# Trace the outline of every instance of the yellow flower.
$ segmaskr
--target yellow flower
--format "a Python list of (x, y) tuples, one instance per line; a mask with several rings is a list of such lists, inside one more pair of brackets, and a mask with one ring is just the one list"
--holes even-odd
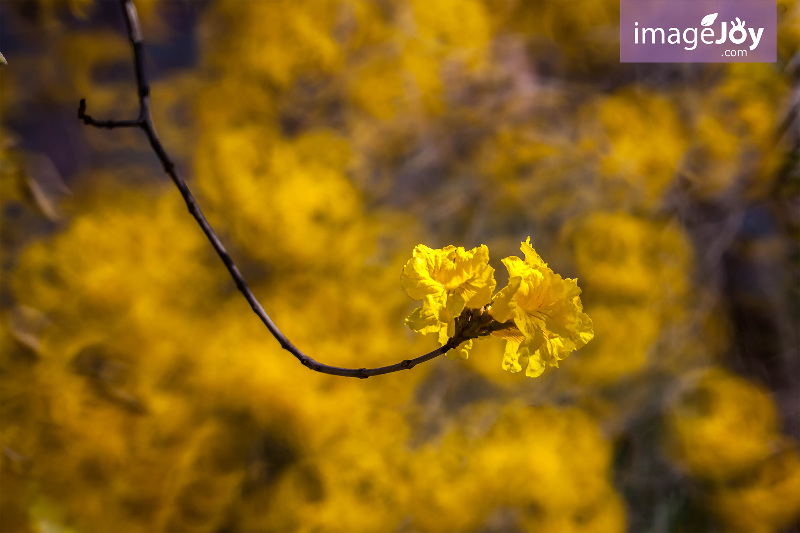
[(788, 438), (775, 442), (775, 452), (735, 482), (721, 483), (713, 486), (707, 497), (710, 509), (724, 525), (728, 527), (727, 531), (741, 533), (771, 533), (790, 525), (800, 517), (800, 457), (796, 444)]
[(666, 416), (665, 446), (669, 456), (694, 477), (709, 480), (724, 480), (750, 472), (760, 463), (770, 457), (777, 435), (778, 417), (775, 405), (768, 391), (749, 381), (720, 368), (713, 368), (702, 376), (696, 386), (682, 394)]
[[(401, 277), (401, 286), (412, 299), (423, 301), (423, 305), (406, 318), (405, 323), (410, 329), (422, 333), (438, 332), (440, 342), (444, 345), (455, 333), (455, 320), (465, 308), (479, 309), (491, 302), (493, 292), (496, 286), (494, 278), (494, 269), (488, 265), (488, 248), (484, 245), (468, 251), (462, 247), (448, 246), (442, 249), (432, 249), (424, 245), (417, 245), (414, 250), (412, 257), (404, 267)], [(465, 359), (473, 342), (469, 340), (461, 345), (460, 356)]]
[(579, 296), (581, 292), (575, 279), (564, 279), (552, 271), (531, 246), (529, 238), (520, 245), (526, 259), (511, 256), (502, 260), (509, 272), (509, 284), (495, 296), (490, 308), (490, 314), (498, 322), (502, 323), (514, 320), (512, 326), (492, 333), (507, 340), (502, 368), (518, 373), (526, 365), (526, 376), (535, 377), (541, 375), (546, 366), (558, 366), (559, 361), (591, 340), (594, 335), (591, 319), (584, 313)]

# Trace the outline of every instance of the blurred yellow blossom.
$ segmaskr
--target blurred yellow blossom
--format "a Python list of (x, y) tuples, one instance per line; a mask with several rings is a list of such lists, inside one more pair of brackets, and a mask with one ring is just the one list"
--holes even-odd
[(552, 271), (531, 246), (529, 237), (520, 247), (525, 256), (524, 260), (514, 256), (503, 259), (509, 274), (509, 284), (493, 298), (490, 312), (496, 321), (503, 323), (513, 319), (514, 326), (494, 333), (507, 341), (503, 364), (503, 368), (517, 373), (525, 367), (527, 377), (540, 376), (547, 366), (557, 367), (559, 361), (591, 340), (594, 336), (591, 319), (584, 313), (579, 295), (581, 291), (575, 279), (565, 279)]
[(692, 252), (691, 245), (680, 227), (620, 212), (594, 212), (578, 222), (572, 236), (576, 264), (588, 291), (616, 299), (620, 298), (632, 301), (655, 301), (666, 311), (687, 294)]
[(667, 421), (667, 452), (694, 476), (706, 479), (724, 479), (740, 473), (754, 466), (769, 456), (777, 438), (777, 426), (775, 407), (770, 396), (761, 387), (721, 369), (713, 369), (701, 378), (697, 385), (683, 394), (668, 414)]
[(714, 487), (709, 496), (710, 507), (719, 520), (727, 526), (730, 531), (745, 533), (773, 533), (791, 524), (793, 520), (800, 518), (800, 460), (796, 444), (787, 439), (784, 449), (773, 455), (741, 479)]
[(699, 198), (713, 198), (738, 189), (750, 196), (760, 196), (769, 191), (774, 176), (782, 161), (781, 151), (775, 149), (774, 131), (784, 112), (781, 108), (787, 105), (790, 98), (786, 81), (772, 64), (733, 63), (724, 66), (729, 74), (710, 90), (704, 90), (698, 96), (698, 107), (690, 124), (692, 141), (682, 166), (682, 176), (686, 179), (689, 192)]
[[(485, 446), (485, 438), (475, 442), (467, 437), (464, 432), (454, 428), (449, 431), (441, 438), (441, 442), (429, 443), (414, 451), (414, 461), (410, 463), (412, 488), (410, 502), (414, 523), (420, 531), (435, 533), (447, 533), (475, 531), (490, 513), (493, 503), (481, 479), (484, 474), (473, 456), (477, 448)], [(447, 516), (448, 520), (442, 520), (442, 516)]]
[(481, 0), (465, 0), (458, 2), (447, 0), (415, 0), (410, 2), (413, 13), (413, 26), (404, 29), (411, 34), (414, 41), (418, 41), (429, 54), (442, 55), (446, 53), (461, 55), (461, 59), (470, 67), (477, 68), (483, 64), (491, 36), (487, 11)]
[[(489, 402), (473, 404), (441, 438), (427, 443), (414, 452), (414, 460), (409, 467), (412, 473), (410, 501), (415, 531), (450, 533), (491, 530), (560, 533), (580, 532), (617, 533), (625, 530), (625, 514), (620, 499), (610, 481), (611, 445), (602, 435), (595, 420), (579, 409), (556, 409), (549, 406), (531, 407), (515, 401), (505, 405)], [(497, 529), (498, 520), (505, 526)]]
[(577, 408), (559, 409), (549, 406), (532, 407), (513, 402), (503, 408), (497, 421), (480, 444), (472, 450), (471, 467), (484, 475), (479, 476), (485, 499), (490, 503), (517, 507), (522, 510), (518, 518), (525, 531), (555, 533), (587, 532), (608, 533), (625, 531), (624, 509), (610, 481), (611, 445), (602, 435), (595, 420)]
[(255, 258), (278, 268), (294, 268), (300, 263), (316, 269), (353, 265), (370, 252), (370, 224), (367, 224), (361, 196), (345, 174), (351, 155), (347, 141), (330, 131), (318, 130), (284, 141), (270, 129), (259, 126), (237, 127), (218, 128), (202, 133), (197, 159), (198, 188), (208, 199), (209, 218), (215, 223), (219, 212), (231, 212), (220, 226), (229, 228), (233, 238)]
[[(331, 30), (335, 26), (337, 14), (345, 2), (333, 2), (314, 0), (305, 0), (301, 2), (282, 1), (277, 2), (215, 3), (209, 7), (212, 16), (220, 21), (201, 43), (213, 42), (215, 46), (207, 46), (204, 51), (208, 61), (228, 70), (242, 72), (251, 77), (257, 77), (286, 88), (300, 76), (309, 72), (328, 71), (341, 65), (342, 51)], [(237, 27), (235, 32), (219, 31), (229, 27)]]
[(597, 155), (603, 191), (614, 204), (622, 206), (635, 205), (652, 206), (659, 200), (675, 174), (687, 145), (687, 135), (674, 105), (664, 96), (638, 91), (599, 97), (581, 110), (580, 126), (582, 133), (581, 145)]
[(577, 381), (584, 384), (607, 384), (636, 375), (645, 366), (649, 349), (658, 336), (661, 323), (657, 314), (651, 309), (645, 309), (637, 305), (614, 304), (594, 305), (587, 301), (586, 306), (591, 315), (595, 334), (594, 340), (571, 359), (565, 370), (568, 370)]

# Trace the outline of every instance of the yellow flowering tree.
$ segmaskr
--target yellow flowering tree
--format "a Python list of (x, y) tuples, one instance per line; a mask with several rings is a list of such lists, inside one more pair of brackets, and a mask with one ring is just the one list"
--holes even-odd
[[(800, 1), (778, 1), (778, 63), (636, 67), (618, 63), (618, 1), (590, 0), (575, 10), (558, 1), (490, 0), (311, 0), (171, 2), (160, 0), (118, 0), (141, 10), (141, 32), (120, 33), (118, 11), (97, 0), (30, 0), (3, 3), (3, 52), (8, 60), (0, 77), (0, 530), (27, 533), (190, 532), (619, 533), (626, 531), (714, 531), (778, 533), (800, 519), (800, 461), (792, 400), (800, 388), (793, 356), (797, 310), (784, 275), (796, 251), (784, 236), (796, 234), (796, 131), (791, 97), (800, 32)], [(131, 88), (129, 39), (139, 35), (137, 65), (154, 69), (137, 83), (142, 114), (130, 119), (138, 92)], [(73, 118), (81, 97), (83, 122), (117, 129), (112, 133), (84, 127)], [(183, 191), (185, 205), (159, 172), (161, 164)], [(403, 352), (426, 355), (392, 364)]]

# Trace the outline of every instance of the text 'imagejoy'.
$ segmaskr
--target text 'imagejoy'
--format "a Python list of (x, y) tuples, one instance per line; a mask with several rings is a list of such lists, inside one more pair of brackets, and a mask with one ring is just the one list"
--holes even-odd
[(647, 0), (643, 1), (621, 0), (620, 11), (620, 62), (774, 62), (776, 58), (776, 14), (774, 4), (748, 0), (693, 2), (665, 2), (661, 0)]

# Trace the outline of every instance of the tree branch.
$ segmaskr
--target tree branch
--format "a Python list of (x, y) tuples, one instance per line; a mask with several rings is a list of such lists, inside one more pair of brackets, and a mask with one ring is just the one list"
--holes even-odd
[(151, 118), (150, 101), (150, 90), (144, 65), (144, 53), (142, 36), (136, 9), (131, 0), (121, 0), (129, 38), (133, 51), (138, 96), (140, 105), (139, 118), (132, 120), (96, 120), (86, 113), (86, 103), (84, 98), (80, 101), (78, 116), (85, 124), (100, 128), (139, 127), (144, 131), (153, 150), (162, 164), (164, 169), (180, 192), (190, 212), (200, 226), (232, 277), (237, 287), (248, 302), (255, 313), (283, 348), (292, 354), (305, 366), (314, 371), (338, 376), (364, 378), (410, 369), (419, 364), (440, 356), (470, 337), (464, 336), (457, 336), (449, 340), (445, 345), (417, 358), (404, 360), (398, 363), (384, 367), (355, 369), (330, 366), (319, 362), (304, 353), (288, 340), (271, 319), (254, 295), (219, 238), (206, 219), (194, 197), (158, 138)]

